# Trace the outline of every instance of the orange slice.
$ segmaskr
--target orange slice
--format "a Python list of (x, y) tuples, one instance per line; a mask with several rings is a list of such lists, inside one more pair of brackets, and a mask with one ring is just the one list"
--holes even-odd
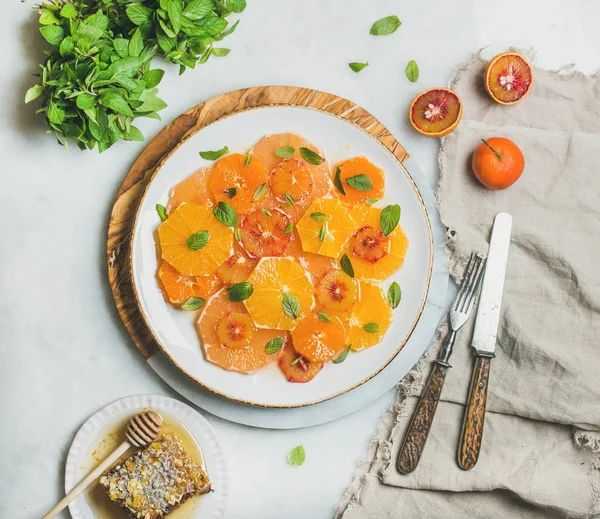
[[(351, 234), (357, 226), (349, 215), (347, 210), (339, 200), (333, 199), (315, 198), (304, 215), (297, 224), (297, 228), (304, 251), (316, 253), (334, 258), (339, 257)], [(315, 220), (316, 214), (319, 214), (319, 219)]]
[(181, 304), (191, 297), (201, 297), (206, 299), (220, 286), (220, 280), (216, 275), (204, 276), (183, 276), (174, 268), (163, 260), (157, 273), (157, 276), (168, 299), (173, 304)]
[(425, 136), (440, 137), (446, 135), (455, 129), (461, 119), (462, 113), (462, 102), (459, 96), (451, 90), (444, 88), (434, 88), (421, 93), (413, 101), (410, 108), (409, 113), (410, 122), (414, 129)]
[(359, 282), (360, 296), (360, 301), (354, 307), (350, 318), (348, 322), (349, 330), (346, 339), (347, 343), (352, 345), (352, 350), (361, 350), (372, 346), (380, 342), (391, 324), (392, 314), (381, 287), (363, 282)]
[[(334, 195), (343, 201), (356, 204), (363, 202), (369, 198), (382, 199), (384, 192), (384, 172), (363, 156), (359, 156), (345, 161), (338, 164), (334, 169), (336, 175), (339, 167), (340, 175), (340, 179), (346, 195), (342, 194), (337, 187), (333, 189)], [(359, 175), (365, 175), (369, 180), (372, 186), (369, 190), (363, 191), (351, 185), (355, 180), (362, 179)], [(363, 183), (356, 183), (360, 187)]]
[[(247, 309), (257, 326), (265, 328), (293, 330), (301, 318), (312, 310), (314, 303), (311, 281), (308, 274), (297, 262), (290, 258), (263, 258), (247, 280), (253, 286), (253, 294), (244, 301)], [(294, 312), (295, 318), (289, 315), (289, 309), (290, 297), (299, 303)], [(288, 310), (287, 314), (284, 309), (284, 302)]]
[[(254, 157), (246, 164), (246, 156), (239, 154), (231, 154), (220, 159), (215, 165), (212, 177), (209, 183), (210, 190), (217, 203), (221, 201), (227, 202), (235, 209), (238, 214), (246, 214), (261, 206), (263, 200), (253, 201), (255, 192), (260, 185), (268, 182), (268, 175), (263, 163), (258, 158)], [(236, 191), (233, 195), (232, 189)]]
[(170, 213), (176, 209), (181, 203), (185, 202), (200, 205), (207, 205), (212, 208), (213, 203), (208, 186), (212, 173), (212, 168), (205, 168), (199, 170), (172, 188), (168, 206), (168, 212)]
[(286, 234), (286, 230), (290, 224), (290, 217), (284, 212), (276, 208), (265, 209), (258, 209), (243, 217), (240, 223), (240, 227), (242, 234), (242, 245), (251, 257), (258, 258), (269, 256), (281, 256), (285, 253), (292, 238), (291, 232)]
[[(352, 263), (356, 279), (380, 281), (386, 278), (401, 267), (407, 252), (409, 243), (407, 238), (399, 224), (384, 240), (371, 240), (374, 235), (377, 239), (381, 230), (380, 219), (381, 209), (364, 205), (354, 207), (350, 213), (353, 219), (362, 225), (352, 236), (345, 251)], [(368, 236), (372, 242), (373, 248), (369, 250)], [(379, 247), (384, 247), (382, 252)]]
[[(214, 217), (212, 209), (206, 206), (183, 203), (158, 227), (159, 240), (163, 259), (173, 266), (180, 274), (188, 276), (204, 276), (212, 274), (232, 253), (233, 229), (222, 224)], [(209, 235), (208, 241), (204, 247), (193, 251), (188, 245), (188, 240), (199, 231), (207, 231)]]
[(290, 340), (279, 360), (278, 364), (280, 369), (288, 381), (294, 383), (305, 383), (311, 381), (320, 372), (324, 365), (322, 362), (312, 362), (298, 354), (294, 348)]
[(486, 67), (485, 76), (485, 86), (487, 91), (494, 101), (504, 105), (510, 105), (518, 103), (528, 95), (533, 85), (534, 77), (533, 68), (526, 58), (520, 54), (515, 52), (507, 52), (498, 55), (491, 60)]
[(303, 250), (301, 240), (297, 230), (294, 230), (293, 236), (287, 251), (287, 255), (293, 258), (306, 270), (310, 273), (313, 281), (313, 286), (316, 287), (321, 278), (330, 270), (336, 268), (338, 264), (336, 260), (332, 258), (318, 254), (307, 252)]
[(299, 322), (295, 329), (292, 332), (292, 339), (296, 352), (305, 358), (312, 362), (326, 362), (332, 360), (346, 345), (345, 341), (346, 331), (338, 317), (330, 316), (332, 322), (326, 322), (322, 320), (316, 312), (312, 312)]
[[(232, 303), (227, 298), (227, 290), (223, 289), (213, 296), (207, 303), (197, 323), (197, 328), (206, 360), (215, 364), (226, 370), (244, 373), (251, 373), (266, 366), (280, 357), (283, 353), (283, 348), (274, 354), (268, 354), (265, 350), (266, 344), (273, 339), (279, 337), (289, 340), (285, 332), (270, 330), (257, 329), (251, 321), (247, 313), (243, 303)], [(248, 335), (245, 340), (244, 334)]]
[(281, 161), (272, 172), (270, 176), (270, 186), (274, 195), (279, 202), (285, 203), (289, 195), (295, 203), (299, 203), (311, 197), (313, 189), (313, 181), (312, 174), (307, 163), (303, 160), (294, 158), (289, 158)]
[(317, 286), (315, 292), (316, 298), (320, 306), (329, 311), (342, 314), (350, 312), (358, 299), (358, 282), (339, 269), (331, 269), (322, 277)]
[[(285, 159), (276, 155), (275, 151), (279, 148), (286, 146), (290, 146), (294, 148), (294, 158), (303, 160), (299, 152), (300, 147), (304, 147), (310, 149), (318, 153), (322, 157), (324, 157), (323, 153), (314, 145), (297, 134), (288, 133), (267, 136), (260, 140), (251, 151), (253, 155), (263, 162), (269, 174)], [(312, 197), (323, 197), (329, 193), (332, 187), (330, 170), (328, 162), (326, 160), (319, 165), (306, 164), (312, 173), (313, 183), (313, 188)]]

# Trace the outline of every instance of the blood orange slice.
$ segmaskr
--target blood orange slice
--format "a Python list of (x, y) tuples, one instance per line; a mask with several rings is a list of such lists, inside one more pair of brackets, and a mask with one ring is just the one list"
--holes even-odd
[(226, 370), (244, 373), (251, 373), (266, 366), (279, 358), (283, 352), (283, 348), (276, 353), (269, 354), (265, 350), (266, 344), (273, 339), (279, 337), (289, 342), (289, 336), (284, 332), (275, 330), (257, 329), (252, 322), (243, 304), (230, 302), (227, 297), (227, 290), (223, 289), (212, 297), (207, 303), (197, 323), (197, 330), (202, 342), (202, 348), (206, 359)]
[(289, 382), (298, 383), (305, 383), (310, 381), (320, 372), (324, 365), (322, 362), (312, 362), (300, 355), (294, 348), (290, 340), (279, 360), (278, 365), (284, 375)]
[(212, 175), (212, 168), (205, 168), (199, 170), (172, 188), (168, 206), (168, 212), (170, 213), (176, 209), (181, 203), (185, 202), (200, 205), (207, 205), (212, 208), (213, 203), (208, 186), (210, 180)]
[(498, 55), (491, 60), (486, 67), (485, 76), (485, 87), (492, 99), (501, 104), (508, 105), (515, 104), (525, 98), (529, 93), (533, 84), (534, 78), (533, 68), (523, 55), (514, 52), (507, 52)]
[(434, 137), (441, 137), (448, 134), (456, 128), (462, 116), (462, 102), (459, 96), (451, 90), (443, 88), (435, 88), (423, 92), (416, 97), (413, 101), (410, 108), (409, 113), (410, 122), (414, 129), (424, 135)]
[(240, 228), (242, 232), (242, 245), (251, 257), (258, 258), (269, 256), (281, 256), (285, 253), (293, 235), (285, 232), (290, 224), (290, 217), (284, 212), (276, 208), (272, 208), (265, 211), (259, 209), (243, 217), (241, 221)]
[(330, 316), (324, 321), (316, 311), (307, 315), (292, 332), (292, 340), (297, 353), (312, 362), (326, 362), (332, 360), (345, 346), (345, 341), (346, 331), (340, 320), (335, 316)]
[(183, 276), (174, 268), (165, 261), (163, 261), (157, 273), (157, 276), (168, 299), (172, 304), (181, 304), (191, 297), (201, 297), (206, 299), (217, 289), (220, 284), (220, 280), (216, 275), (204, 276)]
[(327, 310), (338, 313), (346, 313), (350, 311), (358, 299), (358, 286), (357, 281), (338, 269), (332, 269), (323, 276), (318, 283), (315, 292), (318, 303)]
[(240, 154), (232, 154), (221, 158), (215, 165), (212, 177), (209, 183), (210, 190), (217, 203), (223, 201), (228, 203), (235, 209), (238, 214), (246, 214), (263, 204), (264, 198), (258, 201), (255, 200), (255, 192), (258, 187), (268, 182), (268, 175), (263, 163), (253, 156), (248, 163), (247, 157)]
[(245, 281), (255, 267), (259, 259), (251, 258), (236, 240), (234, 247), (234, 253), (217, 269), (216, 274), (224, 285), (231, 285)]

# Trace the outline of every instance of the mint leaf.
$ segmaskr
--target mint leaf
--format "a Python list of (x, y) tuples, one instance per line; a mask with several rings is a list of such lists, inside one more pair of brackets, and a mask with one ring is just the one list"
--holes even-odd
[(144, 47), (144, 44), (141, 32), (138, 27), (134, 32), (128, 46), (128, 55), (132, 57), (139, 57)]
[(300, 316), (301, 308), (298, 299), (289, 293), (286, 292), (283, 297), (282, 303), (282, 307), (285, 314), (292, 319), (296, 319)]
[(246, 0), (227, 0), (226, 4), (229, 9), (233, 12), (236, 13), (240, 13), (246, 8), (247, 4), (246, 5)]
[(195, 311), (201, 308), (205, 303), (205, 299), (201, 297), (191, 296), (181, 305), (181, 309), (187, 311)]
[(54, 46), (58, 46), (62, 40), (64, 36), (64, 31), (62, 27), (54, 25), (49, 25), (39, 28), (40, 32), (47, 42)]
[(286, 193), (285, 195), (285, 199), (287, 204), (292, 207), (296, 205), (295, 199), (294, 198), (290, 193)]
[(252, 155), (251, 154), (247, 154), (244, 161), (244, 167), (245, 167), (249, 165), (252, 159)]
[(205, 159), (208, 160), (216, 160), (225, 155), (229, 153), (229, 150), (227, 146), (225, 146), (219, 150), (211, 151), (203, 151), (199, 152), (200, 156)]
[(363, 330), (367, 332), (368, 333), (373, 333), (371, 334), (377, 333), (380, 331), (380, 327), (377, 323), (371, 322), (369, 323), (368, 323), (363, 326)]
[(210, 233), (206, 230), (202, 230), (192, 235), (187, 241), (186, 245), (190, 251), (195, 251), (199, 250), (203, 248), (207, 245), (210, 238)]
[(291, 450), (288, 454), (287, 460), (289, 464), (295, 467), (299, 467), (305, 462), (306, 456), (305, 450), (302, 445), (298, 445)]
[(146, 88), (153, 88), (158, 85), (161, 81), (165, 73), (165, 71), (161, 69), (155, 69), (147, 71), (142, 77), (142, 80), (146, 82)]
[(397, 308), (400, 302), (402, 294), (400, 286), (397, 282), (393, 282), (389, 287), (387, 295), (389, 306), (393, 309)]
[(270, 217), (272, 216), (272, 214), (268, 209), (264, 208), (261, 209), (262, 213)]
[(167, 215), (166, 208), (161, 204), (156, 204), (156, 210), (161, 220), (161, 221), (165, 221), (167, 219)]
[(290, 158), (294, 156), (295, 152), (295, 148), (289, 145), (288, 146), (284, 146), (277, 148), (274, 152), (275, 155), (281, 158)]
[(240, 228), (236, 228), (234, 232), (234, 236), (236, 240), (236, 241), (241, 242), (243, 237), (243, 234), (241, 229)]
[(213, 46), (212, 51), (212, 52), (215, 56), (222, 57), (227, 56), (231, 51), (231, 49), (225, 48), (214, 48)]
[(126, 11), (127, 16), (132, 23), (137, 26), (140, 26), (151, 22), (152, 10), (143, 6), (138, 4), (127, 8)]
[(167, 14), (173, 28), (173, 32), (177, 35), (181, 28), (183, 13), (183, 0), (169, 0), (167, 3)]
[(360, 72), (362, 70), (369, 65), (368, 62), (363, 63), (359, 62), (351, 62), (347, 65), (349, 65), (350, 69), (356, 73)]
[(346, 194), (341, 178), (341, 169), (339, 166), (336, 168), (336, 172), (334, 178), (334, 184), (335, 186), (342, 195), (346, 196)]
[(365, 200), (365, 202), (367, 205), (371, 205), (375, 204), (378, 200), (377, 198), (370, 197)]
[(111, 109), (112, 110), (117, 113), (119, 113), (129, 117), (134, 117), (134, 115), (126, 100), (115, 90), (107, 90), (102, 93), (98, 101), (101, 105)]
[(345, 273), (350, 277), (353, 278), (355, 277), (355, 273), (350, 259), (347, 254), (344, 254), (340, 259), (340, 266)]
[(345, 361), (348, 355), (352, 345), (348, 345), (337, 357), (331, 361), (335, 364), (339, 364)]
[(370, 191), (373, 187), (371, 179), (367, 175), (363, 174), (360, 174), (347, 178), (346, 181), (349, 185), (358, 190), (363, 192)]
[(284, 234), (290, 234), (292, 233), (294, 228), (293, 224), (288, 224), (290, 225), (287, 225), (284, 231)]
[(265, 349), (266, 353), (268, 354), (272, 354), (276, 353), (280, 350), (284, 343), (284, 339), (279, 337), (278, 337), (271, 340), (266, 344)]
[(327, 232), (326, 225), (325, 223), (320, 229), (318, 235), (318, 237), (320, 241), (324, 241)]
[(401, 209), (399, 205), (395, 204), (386, 206), (382, 211), (380, 215), (380, 223), (382, 231), (386, 237), (391, 234), (398, 224), (400, 219)]
[(418, 80), (419, 76), (419, 69), (417, 64), (415, 60), (410, 60), (407, 65), (406, 69), (405, 70), (406, 77), (413, 83), (414, 83)]
[(320, 320), (327, 323), (331, 323), (333, 322), (331, 318), (328, 313), (324, 312), (318, 312), (317, 314)]
[(129, 40), (122, 38), (116, 38), (113, 42), (113, 46), (115, 50), (121, 58), (129, 57)]
[(256, 188), (253, 196), (253, 200), (251, 201), (255, 202), (261, 199), (265, 196), (266, 190), (266, 183), (263, 183)]
[(234, 284), (227, 288), (227, 292), (228, 300), (232, 302), (241, 302), (247, 299), (252, 295), (253, 291), (252, 285), (249, 282), (246, 281)]
[(224, 191), (225, 196), (229, 199), (230, 199), (236, 196), (237, 192), (237, 187), (233, 187), (225, 190)]
[(400, 26), (401, 22), (397, 16), (393, 15), (382, 18), (375, 22), (371, 28), (370, 33), (372, 35), (380, 36), (387, 35), (394, 33)]
[(25, 99), (25, 103), (28, 103), (32, 101), (37, 98), (43, 93), (44, 89), (42, 85), (36, 85), (32, 87), (26, 92)]
[(52, 11), (47, 9), (44, 9), (39, 19), (39, 23), (42, 25), (56, 25), (60, 24), (60, 21)]
[(60, 12), (60, 17), (71, 19), (69, 18), (74, 18), (78, 15), (77, 10), (73, 4), (69, 3), (65, 3)]
[(314, 212), (310, 214), (310, 218), (316, 221), (321, 222), (327, 221), (328, 219), (327, 215), (321, 212)]
[(188, 3), (183, 12), (184, 17), (194, 21), (199, 20), (204, 17), (210, 14), (214, 10), (215, 5), (213, 0), (193, 0)]
[(305, 147), (300, 147), (299, 150), (300, 154), (304, 160), (310, 164), (315, 165), (320, 165), (325, 160), (317, 154), (317, 153), (310, 149)]
[(229, 227), (233, 227), (237, 226), (238, 222), (238, 216), (233, 207), (225, 202), (221, 201), (217, 205), (213, 210), (213, 214), (220, 222)]

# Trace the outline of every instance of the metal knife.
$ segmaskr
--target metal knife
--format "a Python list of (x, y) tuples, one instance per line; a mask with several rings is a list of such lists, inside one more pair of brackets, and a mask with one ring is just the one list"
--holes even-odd
[(465, 412), (458, 455), (458, 464), (465, 470), (472, 469), (477, 463), (481, 447), (491, 360), (495, 355), (495, 350), (500, 313), (512, 226), (512, 217), (506, 213), (499, 213), (495, 217), (487, 259), (485, 272), (478, 305), (472, 343), (476, 358), (469, 393), (469, 399)]

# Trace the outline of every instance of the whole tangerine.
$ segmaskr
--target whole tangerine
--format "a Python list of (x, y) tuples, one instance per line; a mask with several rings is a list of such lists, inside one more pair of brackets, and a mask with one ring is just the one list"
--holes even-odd
[(474, 173), (477, 178), (483, 185), (492, 190), (496, 190), (505, 189), (512, 185), (521, 175), (524, 169), (525, 162), (523, 154), (519, 147), (510, 139), (498, 137), (486, 139), (481, 139), (482, 143), (477, 147), (473, 155), (472, 162), (472, 168)]

